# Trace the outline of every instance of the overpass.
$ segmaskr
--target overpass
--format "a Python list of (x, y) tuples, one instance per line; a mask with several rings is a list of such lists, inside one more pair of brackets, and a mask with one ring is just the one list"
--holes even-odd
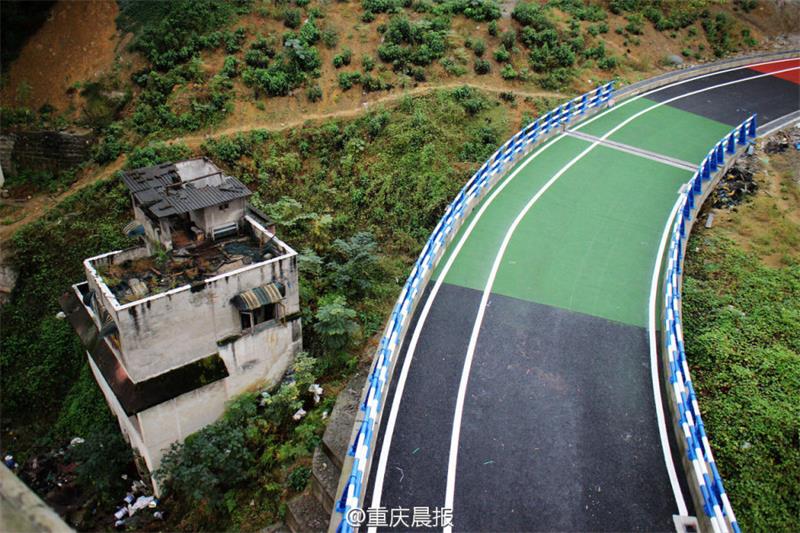
[[(692, 221), (715, 179), (755, 134), (756, 119), (768, 129), (800, 113), (800, 59), (796, 53), (724, 63), (637, 84), (618, 92), (606, 85), (554, 110), (510, 139), (474, 176), (451, 205), (423, 251), (396, 306), (368, 377), (330, 529), (350, 530), (360, 521), (363, 529), (427, 530), (430, 523), (448, 531), (674, 531), (697, 525), (705, 530), (738, 530), (702, 426), (683, 353), (679, 303), (680, 263)], [(430, 520), (413, 522), (416, 508), (431, 510)], [(355, 507), (387, 512), (351, 514)]]

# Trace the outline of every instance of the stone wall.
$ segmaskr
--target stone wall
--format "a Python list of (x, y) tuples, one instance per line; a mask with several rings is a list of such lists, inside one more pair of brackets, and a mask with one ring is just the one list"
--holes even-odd
[(93, 133), (89, 130), (75, 130), (71, 131), (8, 131), (0, 135), (0, 164), (3, 168), (5, 174), (12, 176), (23, 170), (58, 172), (69, 169), (89, 159), (91, 154), (90, 150), (95, 138)]

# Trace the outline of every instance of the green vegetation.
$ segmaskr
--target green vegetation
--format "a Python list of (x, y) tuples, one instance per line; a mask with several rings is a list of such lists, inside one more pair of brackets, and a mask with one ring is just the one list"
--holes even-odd
[(775, 269), (764, 266), (756, 255), (744, 252), (729, 240), (711, 235), (707, 230), (702, 230), (690, 240), (687, 259), (683, 309), (686, 349), (707, 430), (722, 477), (743, 530), (754, 531), (794, 531), (800, 511), (800, 450), (797, 439), (800, 434), (800, 404), (796, 395), (800, 387), (800, 266), (797, 262)]

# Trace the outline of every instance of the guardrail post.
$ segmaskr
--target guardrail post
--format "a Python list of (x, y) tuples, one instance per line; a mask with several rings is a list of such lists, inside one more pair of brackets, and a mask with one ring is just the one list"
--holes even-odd
[(739, 126), (738, 130), (738, 144), (741, 145), (745, 145), (747, 142), (747, 131), (746, 124), (744, 123)]

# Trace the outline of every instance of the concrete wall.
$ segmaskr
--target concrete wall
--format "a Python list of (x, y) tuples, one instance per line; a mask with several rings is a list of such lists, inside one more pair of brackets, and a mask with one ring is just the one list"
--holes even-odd
[(206, 233), (207, 239), (212, 237), (212, 229), (238, 221), (244, 216), (245, 202), (243, 198), (229, 202), (227, 209), (221, 210), (217, 205), (203, 210), (203, 221), (201, 227)]
[(74, 167), (89, 158), (94, 136), (89, 130), (72, 132), (52, 131), (29, 132), (23, 131), (10, 132), (0, 136), (0, 160), (6, 173), (13, 176), (22, 169), (37, 170), (44, 170), (56, 172)]
[(13, 532), (62, 533), (74, 532), (71, 528), (26, 485), (4, 465), (0, 464), (0, 531)]
[[(129, 443), (141, 456), (150, 472), (155, 471), (172, 443), (181, 442), (189, 435), (216, 421), (224, 412), (227, 403), (238, 395), (257, 386), (271, 387), (279, 382), (302, 347), (300, 319), (283, 325), (272, 322), (257, 325), (253, 332), (220, 347), (220, 355), (230, 375), (226, 378), (183, 394), (129, 417), (125, 412), (89, 354), (87, 353), (92, 371), (112, 411), (116, 416), (123, 434)], [(161, 491), (157, 482), (153, 480), (154, 488), (157, 494)]]

